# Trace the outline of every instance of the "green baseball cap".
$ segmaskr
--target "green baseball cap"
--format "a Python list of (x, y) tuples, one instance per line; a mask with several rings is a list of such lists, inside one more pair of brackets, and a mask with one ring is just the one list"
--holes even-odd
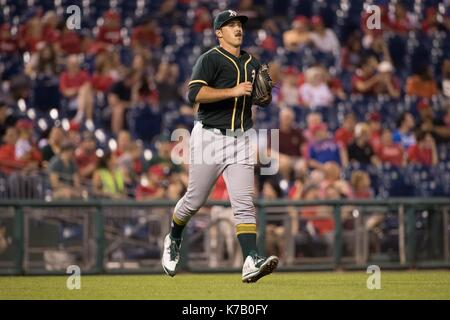
[(242, 25), (246, 23), (248, 19), (248, 17), (243, 15), (238, 15), (237, 11), (229, 10), (225, 10), (216, 15), (215, 19), (214, 20), (214, 28), (215, 30), (219, 29), (228, 22), (234, 19), (241, 21)]

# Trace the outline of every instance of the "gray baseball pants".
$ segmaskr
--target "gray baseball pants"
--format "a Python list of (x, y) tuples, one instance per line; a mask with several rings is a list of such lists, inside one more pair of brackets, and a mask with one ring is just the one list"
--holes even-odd
[(236, 136), (224, 135), (217, 129), (205, 129), (200, 122), (196, 122), (190, 137), (190, 157), (188, 186), (185, 194), (178, 202), (175, 208), (173, 219), (177, 224), (185, 225), (189, 220), (205, 203), (218, 177), (223, 173), (235, 219), (237, 233), (244, 232), (256, 232), (256, 223), (255, 208), (253, 203), (254, 187), (254, 165), (256, 161), (256, 151), (249, 136), (248, 131)]

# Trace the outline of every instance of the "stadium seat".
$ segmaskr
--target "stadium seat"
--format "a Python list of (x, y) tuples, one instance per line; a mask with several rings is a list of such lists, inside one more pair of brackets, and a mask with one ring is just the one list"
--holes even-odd
[(161, 133), (162, 117), (161, 113), (157, 110), (155, 110), (150, 106), (145, 104), (141, 104), (133, 107), (130, 113), (130, 130), (134, 138), (142, 140), (144, 142), (151, 142), (155, 136)]

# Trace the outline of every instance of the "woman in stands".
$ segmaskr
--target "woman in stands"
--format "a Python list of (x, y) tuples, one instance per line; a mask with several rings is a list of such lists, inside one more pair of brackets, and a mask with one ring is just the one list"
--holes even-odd
[(93, 185), (93, 194), (101, 198), (121, 199), (126, 198), (125, 181), (124, 173), (122, 172), (120, 168), (117, 168), (115, 159), (110, 152), (106, 152), (99, 160), (97, 170), (94, 172), (92, 181)]

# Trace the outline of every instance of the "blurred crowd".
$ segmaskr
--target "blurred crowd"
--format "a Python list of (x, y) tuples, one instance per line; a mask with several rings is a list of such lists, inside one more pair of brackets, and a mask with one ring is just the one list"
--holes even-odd
[[(114, 7), (113, 1), (97, 4), (91, 0), (82, 2), (81, 30), (70, 30), (65, 22), (64, 1), (36, 1), (29, 7), (7, 0), (0, 21), (0, 67), (1, 81), (0, 104), (0, 167), (4, 197), (20, 197), (24, 176), (43, 184), (38, 197), (66, 199), (95, 197), (117, 199), (179, 199), (187, 185), (187, 165), (176, 165), (169, 159), (174, 143), (170, 141), (170, 133), (176, 128), (192, 128), (196, 116), (185, 98), (192, 65), (200, 54), (216, 44), (212, 27), (213, 16), (219, 9), (230, 8), (248, 16), (244, 48), (264, 62), (270, 62), (272, 76), (277, 85), (273, 93), (273, 104), (267, 109), (253, 109), (257, 128), (280, 128), (279, 175), (257, 177), (255, 197), (303, 199), (370, 198), (380, 195), (380, 181), (374, 181), (369, 169), (420, 167), (433, 168), (441, 164), (448, 171), (450, 132), (450, 11), (445, 1), (419, 1), (419, 5), (412, 6), (409, 1), (375, 1), (381, 8), (381, 29), (368, 29), (364, 1), (331, 1), (321, 5), (307, 2), (280, 4), (262, 0), (220, 1), (213, 3), (198, 0), (128, 1)], [(226, 187), (221, 177), (211, 195), (211, 199), (227, 199)], [(439, 192), (446, 193), (445, 185)]]

